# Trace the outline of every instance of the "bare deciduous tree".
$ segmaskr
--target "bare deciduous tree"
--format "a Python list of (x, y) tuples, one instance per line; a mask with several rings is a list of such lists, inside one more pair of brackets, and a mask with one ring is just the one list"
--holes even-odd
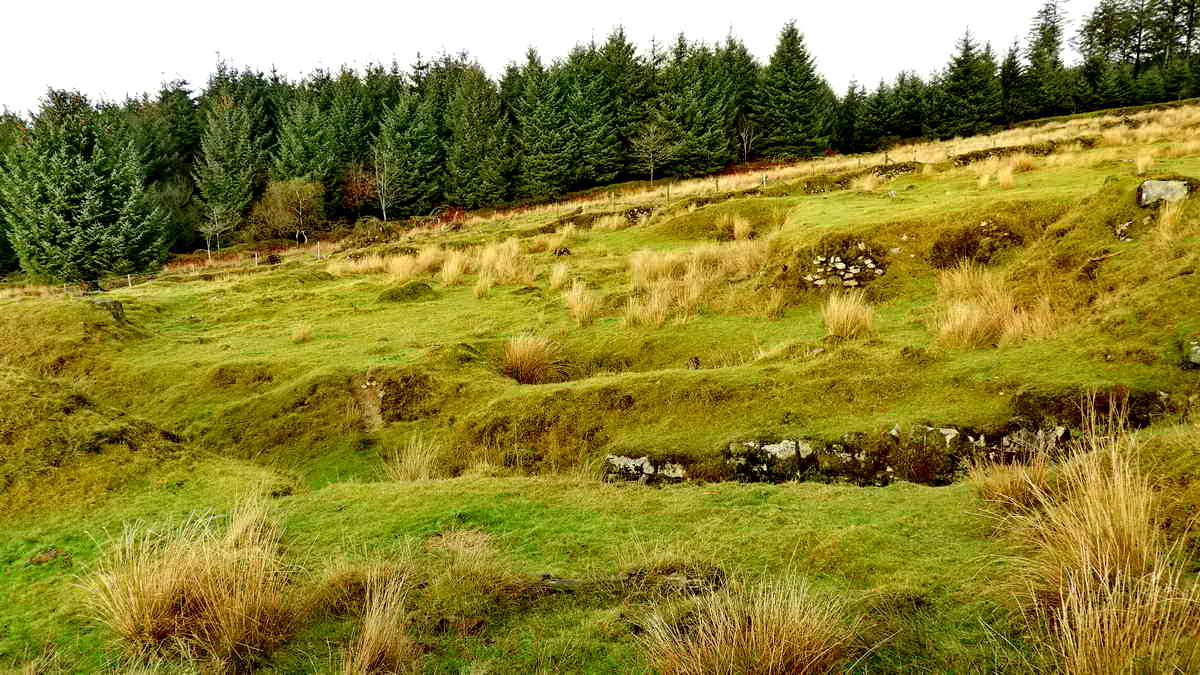
[(671, 159), (677, 154), (677, 147), (671, 134), (667, 128), (655, 121), (651, 121), (644, 124), (639, 134), (631, 139), (631, 149), (640, 166), (648, 170), (651, 184), (653, 184), (655, 169)]
[(236, 224), (235, 219), (231, 217), (230, 210), (220, 203), (210, 202), (208, 206), (208, 218), (199, 224), (197, 228), (205, 238), (207, 257), (211, 263), (211, 253), (214, 241), (219, 251), (220, 236), (234, 229)]
[(749, 117), (743, 116), (737, 120), (736, 126), (736, 130), (741, 148), (742, 161), (747, 162), (751, 150), (755, 141), (758, 138), (759, 132), (754, 123)]

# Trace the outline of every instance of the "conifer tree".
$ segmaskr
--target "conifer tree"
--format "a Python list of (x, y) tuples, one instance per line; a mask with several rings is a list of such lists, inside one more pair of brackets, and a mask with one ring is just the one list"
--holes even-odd
[(525, 91), (519, 138), (521, 147), (522, 162), (518, 194), (525, 198), (542, 199), (558, 196), (567, 190), (572, 181), (570, 161), (572, 155), (564, 110), (563, 95), (564, 85), (559, 73), (545, 71), (535, 53), (531, 52), (524, 67)]
[(638, 54), (636, 49), (626, 36), (623, 28), (616, 27), (598, 51), (599, 67), (602, 80), (599, 86), (607, 95), (615, 121), (616, 130), (623, 160), (622, 173), (631, 173), (635, 167), (635, 161), (631, 153), (633, 138), (639, 133), (642, 123), (650, 113), (650, 102), (654, 96), (653, 67), (646, 59)]
[(723, 45), (716, 52), (718, 75), (723, 88), (727, 93), (727, 123), (731, 146), (738, 148), (741, 161), (748, 161), (754, 150), (758, 127), (757, 121), (754, 117), (754, 97), (759, 84), (761, 69), (758, 63), (742, 42), (730, 34)]
[[(5, 110), (0, 115), (0, 172), (2, 172), (7, 156), (15, 152), (19, 143), (23, 142), (29, 133), (23, 119)], [(11, 246), (8, 234), (9, 226), (6, 219), (3, 204), (3, 192), (0, 190), (0, 274), (17, 268), (18, 262), (16, 255)]]
[(837, 119), (835, 129), (835, 145), (842, 153), (856, 153), (864, 151), (868, 148), (865, 136), (866, 91), (856, 81), (852, 81), (849, 86), (845, 97), (840, 101), (837, 112)]
[(1000, 120), (1006, 124), (1011, 124), (1024, 118), (1026, 108), (1025, 105), (1029, 98), (1026, 86), (1026, 81), (1024, 69), (1021, 59), (1019, 43), (1014, 41), (1001, 65), (999, 74), (1000, 96)]
[(998, 119), (1000, 112), (1000, 87), (996, 72), (995, 58), (989, 47), (981, 50), (972, 38), (969, 31), (958, 41), (957, 52), (951, 61), (942, 79), (938, 92), (941, 97), (936, 107), (940, 114), (939, 134), (944, 137), (971, 136), (987, 131)]
[(80, 93), (51, 90), (43, 101), (27, 140), (6, 157), (0, 175), (0, 204), (10, 240), (24, 272), (64, 282), (84, 282), (94, 289), (103, 275), (142, 272), (159, 266), (166, 257), (167, 239), (161, 215), (146, 199), (143, 168), (135, 147), (116, 129), (113, 117), (100, 114)]
[(227, 96), (216, 100), (208, 111), (205, 129), (201, 139), (201, 150), (195, 169), (195, 180), (204, 204), (204, 219), (201, 227), (212, 237), (231, 230), (241, 223), (251, 203), (264, 155), (260, 138), (254, 135), (251, 117), (247, 107), (235, 103), (232, 97)]
[(500, 120), (498, 91), (478, 66), (463, 72), (447, 113), (451, 135), (451, 140), (446, 153), (447, 188), (446, 195), (451, 202), (472, 208), (500, 202), (507, 198), (508, 186), (504, 181), (496, 135)]
[(764, 155), (778, 157), (803, 157), (815, 155), (828, 147), (833, 98), (826, 82), (816, 73), (814, 63), (794, 22), (789, 22), (781, 32), (776, 49), (763, 73), (762, 85), (756, 107), (757, 115), (763, 128), (762, 151)]
[(385, 116), (373, 146), (377, 172), (381, 167), (386, 175), (387, 196), (391, 197), (398, 213), (426, 214), (443, 198), (445, 164), (442, 146), (437, 133), (436, 113), (432, 102), (410, 94), (402, 97), (394, 108)]
[(1037, 14), (1031, 29), (1028, 56), (1029, 67), (1026, 74), (1028, 98), (1026, 104), (1032, 115), (1039, 117), (1061, 114), (1070, 110), (1071, 106), (1065, 71), (1061, 56), (1065, 21), (1060, 5), (1061, 0), (1047, 0)]
[(317, 95), (307, 92), (296, 96), (289, 104), (280, 126), (272, 170), (272, 178), (279, 180), (301, 179), (320, 182), (327, 186), (331, 183), (336, 171), (339, 152), (330, 119), (321, 106)]

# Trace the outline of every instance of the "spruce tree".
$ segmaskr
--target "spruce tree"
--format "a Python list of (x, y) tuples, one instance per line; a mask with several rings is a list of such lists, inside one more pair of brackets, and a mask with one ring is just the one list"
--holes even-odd
[(103, 275), (141, 272), (156, 268), (166, 257), (167, 239), (161, 214), (146, 199), (143, 167), (133, 143), (125, 142), (112, 117), (100, 114), (81, 93), (51, 90), (43, 102), (26, 141), (6, 157), (0, 176), (0, 208), (9, 227), (9, 237), (24, 272), (64, 282), (83, 282), (94, 288)]
[(835, 145), (840, 152), (847, 153), (856, 153), (864, 151), (868, 148), (864, 134), (865, 128), (864, 119), (866, 115), (866, 91), (855, 81), (851, 81), (845, 96), (840, 102), (838, 107), (835, 130)]
[(640, 131), (642, 123), (650, 113), (650, 102), (654, 96), (653, 67), (636, 49), (626, 36), (623, 28), (617, 26), (598, 51), (599, 67), (602, 78), (600, 88), (606, 93), (615, 121), (616, 130), (623, 160), (621, 173), (630, 174), (635, 170), (636, 161), (632, 155), (632, 140)]
[(377, 163), (385, 163), (384, 172), (388, 174), (387, 180), (397, 213), (406, 214), (426, 214), (442, 199), (445, 179), (445, 164), (442, 146), (437, 131), (436, 112), (432, 102), (411, 94), (403, 97), (384, 118), (373, 146), (373, 154)]
[(200, 227), (208, 239), (233, 229), (241, 223), (253, 199), (258, 176), (263, 172), (263, 152), (260, 139), (254, 133), (250, 111), (228, 96), (216, 100), (209, 109), (205, 127), (201, 140), (201, 151), (196, 163), (195, 180), (204, 204), (204, 218)]
[(990, 48), (980, 49), (967, 31), (957, 44), (957, 52), (948, 66), (939, 87), (940, 99), (936, 108), (940, 114), (939, 135), (944, 137), (970, 136), (985, 132), (995, 124), (1000, 114), (1000, 84), (996, 74), (995, 60)]
[(518, 196), (531, 199), (544, 199), (559, 196), (567, 190), (572, 181), (571, 158), (573, 153), (566, 125), (563, 78), (558, 73), (545, 71), (535, 53), (531, 52), (524, 67), (525, 93), (519, 134), (522, 160)]
[[(27, 136), (28, 130), (23, 119), (6, 110), (0, 113), (0, 171), (2, 171), (8, 156), (16, 152), (18, 144), (22, 142)], [(9, 241), (8, 231), (9, 227), (2, 202), (4, 194), (0, 193), (0, 274), (16, 269), (18, 265), (18, 261)]]
[(330, 118), (322, 108), (317, 95), (309, 92), (297, 96), (290, 102), (281, 124), (272, 167), (272, 178), (278, 180), (302, 179), (320, 182), (327, 187), (331, 184), (337, 165), (339, 152)]
[(823, 151), (829, 144), (828, 132), (832, 113), (832, 97), (828, 85), (816, 72), (814, 64), (794, 23), (789, 21), (781, 32), (776, 49), (763, 73), (762, 85), (756, 105), (757, 116), (763, 128), (762, 153), (767, 156), (780, 157), (808, 157)]
[(754, 151), (758, 125), (754, 117), (754, 97), (759, 84), (761, 67), (742, 42), (730, 34), (716, 53), (718, 77), (727, 95), (726, 125), (732, 147), (738, 148), (738, 155), (741, 161), (748, 161)]
[(1025, 118), (1026, 109), (1025, 105), (1029, 98), (1024, 68), (1021, 59), (1019, 43), (1014, 41), (1001, 65), (999, 74), (1000, 96), (1000, 119), (1005, 125), (1010, 125)]
[(505, 183), (496, 135), (500, 121), (498, 92), (482, 70), (477, 66), (463, 73), (447, 113), (451, 137), (446, 154), (447, 187), (446, 196), (451, 202), (471, 208), (497, 203), (507, 198), (509, 186)]
[(1060, 6), (1062, 0), (1047, 0), (1035, 17), (1030, 33), (1028, 52), (1027, 88), (1028, 96), (1026, 104), (1031, 114), (1038, 117), (1062, 114), (1070, 111), (1071, 105), (1064, 66), (1061, 54), (1066, 19)]

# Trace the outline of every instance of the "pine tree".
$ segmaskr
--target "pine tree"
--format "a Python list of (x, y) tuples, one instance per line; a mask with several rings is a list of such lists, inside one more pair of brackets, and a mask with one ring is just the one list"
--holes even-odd
[(339, 152), (330, 118), (322, 108), (318, 96), (310, 91), (296, 96), (289, 104), (281, 124), (272, 167), (272, 178), (278, 180), (300, 179), (320, 182), (327, 187), (331, 184), (337, 168)]
[(528, 199), (545, 199), (560, 195), (567, 190), (572, 181), (570, 139), (566, 125), (563, 82), (558, 72), (545, 72), (535, 52), (530, 52), (524, 70), (525, 92), (519, 137), (521, 148), (522, 161), (518, 194)]
[(636, 48), (628, 41), (623, 28), (617, 27), (598, 50), (599, 66), (602, 78), (599, 88), (606, 93), (613, 114), (622, 157), (622, 174), (631, 174), (635, 167), (635, 160), (631, 154), (633, 138), (638, 134), (642, 123), (650, 113), (650, 102), (654, 96), (653, 67), (646, 59), (638, 54)]
[(201, 152), (196, 165), (195, 180), (205, 206), (205, 219), (200, 227), (209, 240), (237, 227), (242, 221), (254, 197), (257, 177), (260, 173), (264, 155), (259, 138), (254, 135), (250, 113), (246, 107), (235, 103), (231, 96), (216, 101), (209, 110), (201, 143)]
[(718, 76), (727, 95), (727, 129), (732, 147), (738, 148), (738, 155), (742, 161), (748, 161), (755, 148), (754, 141), (759, 126), (754, 118), (754, 99), (761, 74), (761, 67), (742, 42), (730, 34), (723, 45), (716, 53)]
[(167, 239), (161, 214), (146, 201), (144, 172), (133, 144), (124, 141), (112, 118), (101, 114), (80, 93), (50, 90), (37, 116), (27, 140), (6, 158), (0, 177), (0, 208), (4, 209), (3, 220), (9, 224), (9, 237), (24, 272), (64, 282), (84, 282), (94, 289), (105, 274), (126, 274), (155, 269), (166, 257)]
[(1071, 106), (1063, 62), (1061, 56), (1066, 18), (1060, 7), (1061, 0), (1047, 0), (1036, 15), (1031, 29), (1028, 52), (1029, 67), (1026, 74), (1028, 97), (1026, 104), (1031, 114), (1038, 117), (1062, 114), (1070, 111)]
[(654, 119), (665, 127), (676, 140), (675, 152), (671, 161), (663, 165), (661, 173), (685, 176), (700, 175), (714, 171), (733, 161), (735, 155), (729, 131), (734, 122), (731, 112), (733, 97), (731, 83), (721, 75), (715, 54), (704, 44), (690, 44), (680, 35), (674, 47), (670, 59), (661, 75)]
[(431, 102), (410, 94), (402, 98), (384, 118), (373, 148), (377, 172), (381, 161), (387, 165), (383, 168), (389, 188), (388, 196), (392, 197), (398, 214), (426, 214), (442, 199), (445, 180), (445, 164), (443, 150), (437, 131), (436, 112)]
[(1000, 82), (996, 75), (996, 63), (990, 47), (980, 50), (968, 31), (958, 42), (957, 52), (949, 64), (938, 89), (940, 99), (936, 108), (940, 113), (939, 135), (943, 137), (970, 136), (985, 132), (995, 124), (1000, 114)]
[(999, 74), (1000, 96), (1000, 119), (1006, 126), (1026, 118), (1026, 103), (1029, 98), (1024, 68), (1021, 59), (1019, 43), (1014, 41), (1001, 65)]
[(781, 32), (777, 46), (764, 72), (756, 109), (764, 134), (762, 149), (763, 155), (777, 157), (805, 157), (815, 155), (828, 147), (833, 98), (826, 82), (816, 73), (814, 63), (794, 22), (789, 22)]
[[(0, 173), (2, 173), (7, 157), (11, 154), (16, 152), (17, 146), (28, 136), (28, 129), (21, 118), (5, 110), (0, 113)], [(4, 193), (0, 192), (0, 274), (16, 269), (18, 265), (18, 261), (9, 241), (8, 232), (10, 228), (5, 217), (5, 210), (2, 202)]]
[(851, 81), (846, 94), (838, 106), (835, 133), (835, 145), (840, 152), (847, 153), (856, 153), (864, 151), (868, 148), (864, 134), (866, 110), (866, 91), (855, 81)]
[(480, 68), (477, 66), (463, 73), (447, 113), (452, 139), (447, 148), (447, 197), (451, 202), (471, 208), (497, 203), (507, 198), (509, 186), (505, 184), (500, 162), (496, 134), (500, 120), (498, 91)]

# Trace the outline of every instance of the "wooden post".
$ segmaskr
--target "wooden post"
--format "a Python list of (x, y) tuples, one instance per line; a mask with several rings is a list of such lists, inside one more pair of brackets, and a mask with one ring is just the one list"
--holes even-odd
[(321, 258), (320, 246), (320, 242), (318, 240), (317, 245), (317, 260), (319, 261)]
[(131, 275), (127, 274), (127, 283), (129, 288), (132, 288), (132, 284)]
[(255, 266), (257, 267), (259, 264), (259, 254), (256, 250), (254, 254), (255, 258)]

